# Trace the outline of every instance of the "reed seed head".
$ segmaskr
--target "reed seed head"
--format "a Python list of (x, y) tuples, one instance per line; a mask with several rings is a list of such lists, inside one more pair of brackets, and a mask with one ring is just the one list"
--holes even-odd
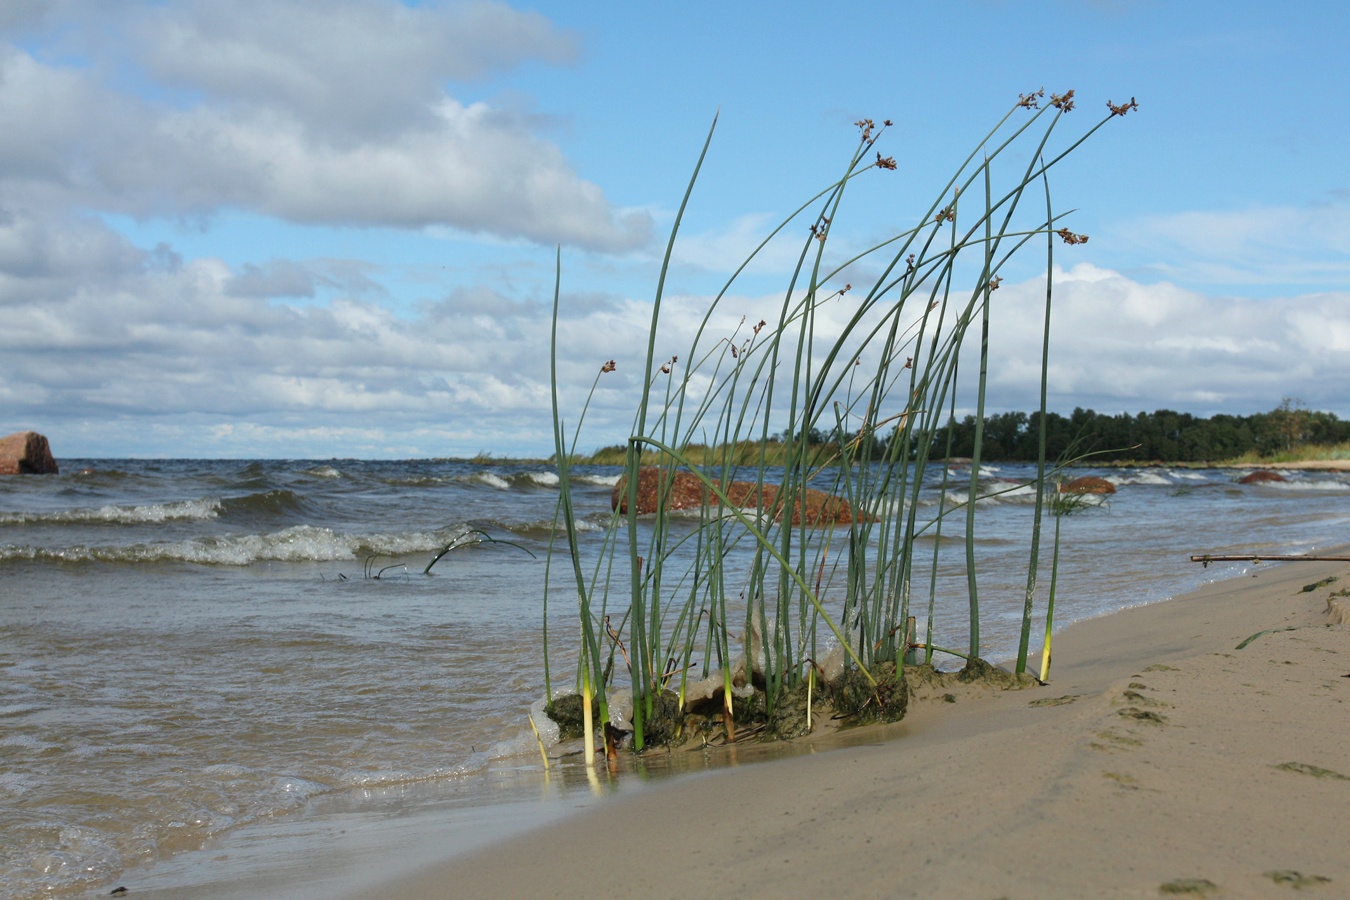
[(989, 282), (989, 289), (992, 291), (996, 290), (1000, 287), (1002, 280), (1001, 276), (995, 275)]
[(1075, 91), (1071, 89), (1062, 95), (1051, 94), (1051, 104), (1062, 112), (1067, 112), (1073, 109), (1075, 104), (1074, 99)]
[(1062, 228), (1055, 233), (1060, 236), (1065, 243), (1071, 245), (1085, 244), (1089, 241), (1089, 236), (1076, 234), (1071, 232), (1066, 228)]
[(616, 361), (612, 359), (603, 364), (600, 371), (602, 373), (609, 373), (616, 370)]
[(881, 169), (894, 170), (898, 167), (893, 157), (887, 157), (883, 158), (878, 151), (876, 158), (876, 166)]
[(1118, 105), (1108, 100), (1107, 105), (1110, 110), (1112, 116), (1124, 116), (1127, 112), (1138, 109), (1138, 104), (1134, 97), (1127, 103)]
[(1044, 96), (1044, 89), (1043, 87), (1037, 91), (1027, 94), (1019, 94), (1019, 100), (1017, 105), (1029, 109), (1035, 109), (1039, 108), (1039, 99)]

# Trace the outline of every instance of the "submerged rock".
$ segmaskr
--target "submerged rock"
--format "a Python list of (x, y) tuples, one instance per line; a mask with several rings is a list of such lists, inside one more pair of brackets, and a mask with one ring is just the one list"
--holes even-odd
[(1280, 483), (1287, 482), (1288, 478), (1276, 472), (1267, 470), (1258, 470), (1238, 479), (1238, 484)]
[(33, 474), (59, 474), (59, 467), (51, 452), (48, 440), (44, 435), (31, 431), (24, 431), (15, 433), (0, 439), (0, 475)]

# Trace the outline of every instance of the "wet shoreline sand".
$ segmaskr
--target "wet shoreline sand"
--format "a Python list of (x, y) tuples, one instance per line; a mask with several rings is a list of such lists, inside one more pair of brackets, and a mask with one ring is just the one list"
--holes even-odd
[[(1331, 897), (1350, 886), (1350, 863), (1343, 851), (1343, 817), (1350, 800), (1350, 746), (1344, 739), (1350, 684), (1350, 627), (1327, 616), (1328, 599), (1349, 608), (1350, 565), (1343, 563), (1262, 564), (1181, 597), (1077, 623), (1056, 636), (1051, 684), (1018, 691), (966, 689), (948, 703), (939, 695), (915, 702), (904, 722), (794, 743), (787, 758), (729, 768), (758, 756), (781, 756), (784, 747), (742, 747), (711, 760), (713, 771), (645, 780), (630, 773), (591, 791), (581, 766), (555, 766), (550, 787), (540, 787), (538, 772), (505, 776), (473, 805), (388, 807), (253, 825), (218, 845), (125, 877), (136, 896), (187, 898), (442, 898), (472, 896), (729, 896), (799, 896), (821, 892), (903, 897), (1182, 896), (1286, 896), (1297, 886)], [(1302, 590), (1333, 575), (1339, 580)]]
[[(453, 860), (391, 858), (388, 882), (363, 897), (588, 896), (599, 890), (619, 896), (798, 896), (826, 892), (882, 896), (1200, 896), (1216, 890), (1230, 896), (1286, 896), (1296, 887), (1339, 893), (1350, 888), (1350, 859), (1344, 852), (1344, 814), (1350, 803), (1350, 744), (1344, 740), (1350, 684), (1350, 630), (1327, 617), (1328, 596), (1350, 585), (1350, 566), (1340, 562), (1264, 565), (1177, 599), (1076, 624), (1056, 637), (1057, 656), (1049, 686), (921, 705), (900, 725), (875, 730), (871, 744), (674, 781), (605, 803)], [(1339, 580), (1307, 592), (1302, 589), (1334, 574)]]

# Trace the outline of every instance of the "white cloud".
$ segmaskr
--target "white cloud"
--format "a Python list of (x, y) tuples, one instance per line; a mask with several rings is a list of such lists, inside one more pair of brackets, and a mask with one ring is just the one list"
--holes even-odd
[[(1350, 356), (1336, 349), (1350, 346), (1350, 292), (1311, 294), (1260, 300), (1206, 295), (1165, 283), (1143, 284), (1113, 272), (1084, 264), (1056, 274), (1052, 331), (1051, 405), (1059, 410), (1079, 405), (1109, 412), (1170, 408), (1202, 414), (1217, 412), (1249, 413), (1272, 408), (1285, 396), (1298, 396), (1314, 408), (1350, 415), (1342, 385), (1350, 383)], [(1044, 280), (1038, 279), (1018, 285), (1006, 285), (995, 294), (995, 366), (991, 374), (1003, 405), (1026, 409), (1035, 399), (1040, 374), (1033, 364), (1039, 349)], [(998, 354), (1011, 353), (1026, 363), (1016, 368), (997, 365)]]
[(1144, 267), (1153, 275), (1199, 285), (1246, 287), (1276, 285), (1317, 287), (1350, 283), (1350, 201), (1334, 192), (1325, 201), (1297, 206), (1259, 207), (1230, 210), (1195, 210), (1144, 217), (1117, 225), (1109, 239), (1113, 246), (1132, 250), (1149, 260)]
[[(331, 455), (330, 449), (299, 445), (313, 429), (379, 425), (396, 443), (414, 432), (459, 435), (456, 447), (419, 444), (422, 455), (498, 447), (513, 433), (547, 435), (549, 310), (480, 289), (423, 305), (415, 317), (400, 316), (380, 305), (348, 296), (300, 308), (272, 304), (267, 296), (276, 286), (324, 269), (330, 262), (273, 260), (264, 271), (235, 272), (219, 260), (203, 258), (162, 266), (162, 254), (141, 252), (93, 220), (47, 222), (19, 212), (0, 217), (0, 297), (8, 325), (0, 335), (5, 368), (0, 378), (0, 401), (12, 428), (37, 427), (54, 437), (63, 433), (95, 433), (92, 422), (210, 423), (200, 431), (180, 434), (178, 452), (211, 455), (222, 451), (209, 429), (225, 424), (266, 428), (273, 444), (289, 434), (280, 452)], [(619, 300), (607, 305), (588, 303), (559, 322), (567, 396), (578, 401), (600, 363), (618, 348), (637, 347), (647, 319), (643, 304)], [(104, 452), (163, 452), (163, 448), (137, 444), (114, 447), (95, 435)], [(256, 275), (257, 291), (237, 289)], [(47, 256), (29, 254), (32, 247), (46, 247)], [(526, 450), (515, 436), (508, 450)]]
[(482, 0), (441, 6), (408, 6), (395, 0), (252, 0), (223, 4), (209, 0), (195, 0), (168, 7), (141, 8), (128, 27), (144, 65), (159, 81), (175, 87), (195, 89), (221, 101), (288, 110), (311, 129), (359, 135), (399, 129), (422, 118), (437, 104), (447, 80), (469, 81), (534, 60), (563, 65), (579, 57), (578, 37), (558, 29), (541, 15)]
[(446, 81), (490, 74), (528, 61), (565, 62), (576, 56), (576, 40), (536, 15), (489, 2), (411, 8), (390, 0), (327, 0), (321, 3), (187, 4), (128, 8), (125, 23), (90, 6), (69, 6), (46, 18), (81, 37), (63, 38), (95, 61), (91, 65), (53, 64), (15, 47), (0, 47), (0, 114), (8, 136), (0, 150), (0, 188), (10, 203), (50, 209), (79, 208), (149, 217), (195, 217), (232, 207), (309, 225), (450, 227), (462, 232), (612, 251), (642, 247), (651, 235), (650, 215), (614, 208), (597, 185), (581, 178), (557, 146), (538, 134), (530, 116), (457, 100), (446, 93)]
[[(85, 452), (328, 456), (494, 452), (547, 454), (551, 450), (548, 346), (551, 323), (546, 300), (504, 295), (484, 286), (466, 288), (403, 315), (350, 295), (300, 308), (271, 303), (263, 290), (239, 291), (240, 282), (272, 275), (282, 283), (324, 270), (332, 261), (272, 261), (261, 273), (239, 272), (210, 257), (180, 261), (136, 249), (93, 220), (48, 222), (11, 211), (0, 223), (0, 294), (8, 324), (0, 338), (6, 369), (0, 381), (0, 406), (10, 411), (9, 428), (36, 427), (67, 446), (84, 441)], [(1200, 413), (1270, 409), (1286, 394), (1345, 416), (1342, 385), (1350, 382), (1350, 294), (1322, 294), (1258, 301), (1206, 296), (1165, 284), (1145, 285), (1105, 269), (1084, 265), (1057, 273), (1053, 332), (1051, 405), (1062, 412), (1081, 405), (1107, 412), (1168, 407)], [(582, 448), (617, 442), (628, 434), (645, 354), (650, 305), (644, 300), (565, 294), (558, 328), (564, 417), (573, 423), (604, 360), (617, 357), (620, 370), (599, 379)], [(1042, 280), (1003, 284), (995, 296), (991, 408), (1032, 409), (1037, 399)], [(657, 359), (681, 354), (680, 373), (695, 361), (686, 356), (708, 298), (674, 293), (666, 299)], [(781, 296), (728, 297), (707, 330), (704, 349), (726, 354), (714, 343), (777, 313)], [(821, 336), (838, 331), (858, 299), (848, 296), (821, 304), (817, 324)], [(49, 256), (30, 256), (24, 248), (46, 246)]]

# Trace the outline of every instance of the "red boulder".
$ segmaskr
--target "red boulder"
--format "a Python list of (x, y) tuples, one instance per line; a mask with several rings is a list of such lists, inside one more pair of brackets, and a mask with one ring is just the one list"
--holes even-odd
[(1288, 479), (1276, 472), (1265, 470), (1259, 470), (1250, 473), (1237, 481), (1241, 484), (1254, 484), (1276, 482), (1286, 482)]
[(58, 474), (60, 468), (53, 457), (46, 437), (33, 431), (24, 431), (15, 433), (0, 439), (0, 475), (33, 474)]
[[(850, 524), (855, 520), (850, 504), (842, 498), (815, 489), (807, 489), (794, 498), (792, 504), (792, 524), (801, 524), (804, 518), (806, 524)], [(665, 503), (668, 510), (696, 509), (708, 503), (718, 502), (697, 476), (687, 471), (676, 471), (669, 483), (669, 494)], [(760, 505), (775, 512), (774, 520), (782, 519), (782, 509), (775, 509), (779, 488), (774, 485), (765, 485), (762, 490), (762, 505), (759, 486), (755, 482), (733, 481), (727, 484), (724, 491), (730, 503), (738, 508), (754, 508)], [(639, 515), (656, 513), (661, 488), (671, 476), (661, 477), (656, 467), (643, 467), (639, 472), (637, 491), (637, 511)], [(612, 508), (627, 512), (627, 479), (621, 478), (611, 494)]]
[(1106, 479), (1095, 476), (1084, 476), (1061, 483), (1058, 488), (1061, 493), (1082, 494), (1092, 494), (1107, 495), (1116, 493), (1116, 486)]

